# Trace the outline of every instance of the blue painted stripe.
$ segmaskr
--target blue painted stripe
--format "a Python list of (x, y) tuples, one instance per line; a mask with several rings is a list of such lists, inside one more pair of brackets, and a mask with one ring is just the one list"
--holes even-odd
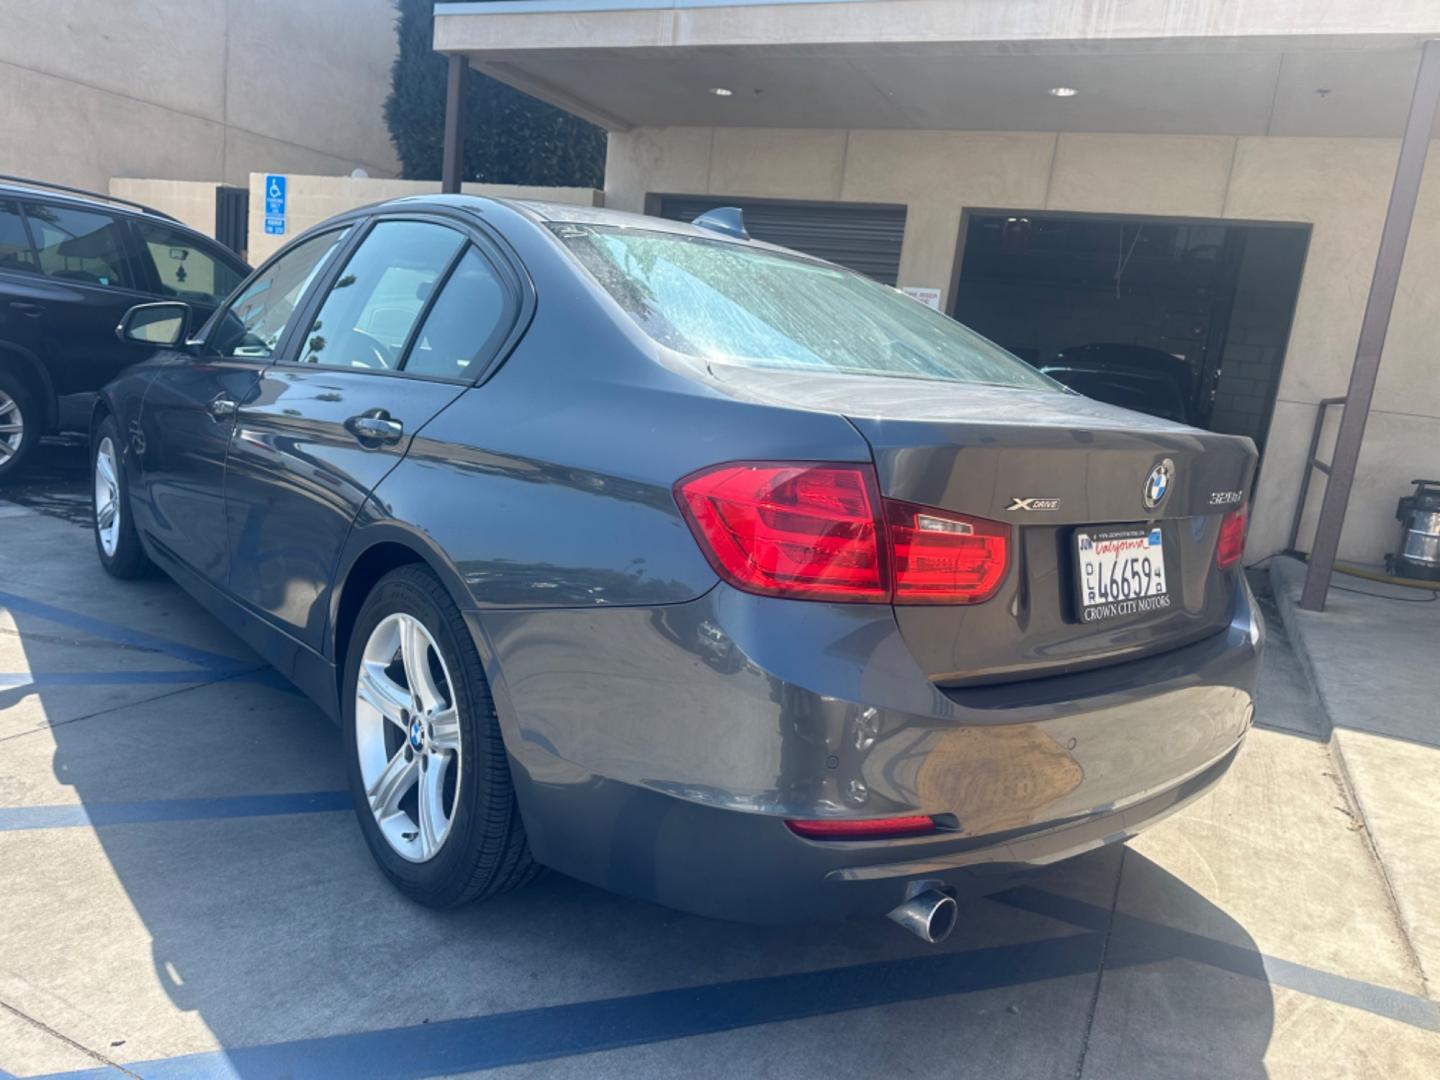
[(246, 818), (296, 814), (332, 812), (350, 810), (353, 804), (349, 791), (316, 792), (97, 803), (0, 808), (0, 831), (10, 831), (84, 827), (98, 827), (127, 824)]
[(153, 634), (133, 629), (8, 592), (0, 591), (0, 608), (6, 608), (15, 613), (32, 616), (139, 649), (156, 652), (212, 670), (240, 670), (254, 668), (252, 662), (171, 641)]
[[(1440, 1031), (1440, 1005), (1425, 998), (1264, 954), (1257, 951), (1116, 911), (1106, 966), (1130, 967), (1182, 958), (1293, 990), (1430, 1031)], [(1068, 924), (1099, 932), (1106, 926), (1112, 915), (1104, 908), (1028, 887), (995, 896), (996, 900), (1019, 909), (1056, 918)]]
[[(208, 1052), (126, 1065), (148, 1080), (282, 1076), (295, 1078), (378, 1077), (400, 1080), (491, 1069), (899, 1003), (924, 1000), (1095, 972), (1100, 960), (1102, 935), (1086, 933), (1006, 946), (677, 989), (391, 1029)], [(65, 1080), (114, 1075), (98, 1068), (64, 1075)]]
[(184, 669), (160, 671), (64, 672), (0, 673), (0, 690), (32, 686), (40, 687), (55, 686), (161, 685), (207, 684), (219, 681), (257, 681), (281, 685), (279, 674), (273, 676), (264, 668), (249, 668), (230, 673), (207, 669)]

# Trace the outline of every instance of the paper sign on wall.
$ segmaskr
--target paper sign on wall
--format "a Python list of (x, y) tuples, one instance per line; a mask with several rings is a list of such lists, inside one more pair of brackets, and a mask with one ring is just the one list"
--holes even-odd
[(940, 288), (930, 287), (905, 286), (900, 289), (904, 294), (922, 303), (936, 311), (940, 311), (941, 292)]

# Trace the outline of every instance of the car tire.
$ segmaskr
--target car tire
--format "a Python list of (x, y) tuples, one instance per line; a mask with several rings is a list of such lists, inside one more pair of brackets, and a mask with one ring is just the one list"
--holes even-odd
[[(491, 692), (478, 655), (459, 610), (440, 581), (425, 567), (410, 565), (388, 573), (371, 589), (350, 635), (342, 686), (342, 726), (349, 783), (362, 832), (378, 865), (400, 891), (423, 905), (442, 909), (486, 898), (525, 885), (542, 869), (530, 855)], [(423, 806), (432, 807), (426, 826)]]
[[(10, 482), (21, 474), (41, 435), (42, 419), (40, 404), (27, 383), (12, 370), (0, 366), (0, 485)], [(8, 430), (18, 426), (19, 431)]]
[(92, 530), (99, 559), (106, 572), (115, 578), (127, 580), (146, 576), (152, 572), (153, 567), (141, 544), (130, 508), (128, 485), (123, 464), (123, 445), (114, 418), (106, 415), (96, 426), (91, 441)]

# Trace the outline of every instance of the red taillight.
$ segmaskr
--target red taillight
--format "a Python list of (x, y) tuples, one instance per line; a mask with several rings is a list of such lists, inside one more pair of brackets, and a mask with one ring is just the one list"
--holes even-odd
[(892, 559), (895, 603), (978, 603), (993, 595), (1003, 580), (1007, 568), (1010, 528), (1000, 523), (950, 514), (887, 498), (884, 503)]
[(1221, 569), (1227, 568), (1237, 563), (1243, 555), (1246, 528), (1247, 508), (1243, 506), (1238, 509), (1225, 514), (1221, 522), (1216, 551), (1216, 565)]
[(809, 820), (787, 820), (786, 824), (796, 834), (809, 839), (827, 839), (831, 840), (854, 839), (861, 840), (913, 835), (937, 831), (937, 825), (931, 816), (905, 816), (892, 818), (851, 820), (837, 819)]
[(678, 482), (675, 497), (709, 561), (724, 580), (746, 591), (797, 598), (876, 603), (977, 603), (995, 594), (1007, 571), (1011, 528), (1007, 525), (880, 497), (872, 468), (866, 465), (741, 462), (705, 469)]
[(677, 486), (678, 499), (714, 568), (724, 579), (745, 590), (774, 595), (834, 600), (884, 602), (889, 596), (878, 537), (873, 476), (868, 468), (850, 466), (738, 463), (710, 469), (683, 479)]

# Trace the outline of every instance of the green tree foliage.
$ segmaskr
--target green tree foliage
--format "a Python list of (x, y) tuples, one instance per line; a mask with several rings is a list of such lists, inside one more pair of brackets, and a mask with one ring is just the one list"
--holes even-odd
[[(599, 127), (472, 70), (467, 85), (464, 180), (481, 182), (542, 185), (603, 186), (606, 135)], [(407, 179), (438, 180), (442, 173), (447, 58), (432, 50), (433, 0), (396, 0), (399, 52), (392, 68), (392, 88), (383, 108), (385, 121)]]

